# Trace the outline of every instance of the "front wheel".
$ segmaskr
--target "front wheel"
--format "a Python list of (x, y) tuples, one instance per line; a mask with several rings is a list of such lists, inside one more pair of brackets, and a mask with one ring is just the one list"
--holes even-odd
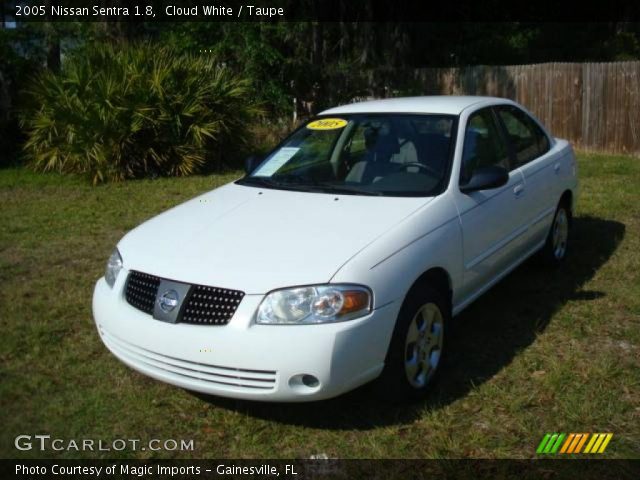
[(423, 397), (435, 381), (445, 352), (445, 333), (450, 314), (449, 303), (441, 292), (427, 286), (411, 289), (405, 300), (398, 317), (388, 352), (384, 369), (378, 382), (382, 396), (399, 400), (416, 399)]

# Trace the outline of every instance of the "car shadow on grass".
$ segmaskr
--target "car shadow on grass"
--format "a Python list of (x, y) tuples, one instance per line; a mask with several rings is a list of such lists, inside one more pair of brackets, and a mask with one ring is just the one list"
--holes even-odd
[(370, 384), (334, 399), (309, 403), (267, 403), (228, 399), (190, 392), (214, 406), (232, 410), (251, 416), (281, 423), (333, 430), (350, 429), (365, 430), (387, 425), (409, 424), (426, 410), (441, 408), (468, 394), (470, 390), (486, 381), (508, 366), (517, 353), (533, 343), (537, 335), (544, 331), (558, 309), (568, 301), (589, 301), (605, 296), (607, 292), (582, 290), (584, 286), (615, 251), (625, 234), (625, 227), (622, 223), (588, 216), (574, 218), (569, 256), (563, 266), (557, 270), (544, 267), (533, 258), (518, 268), (454, 319), (449, 330), (448, 345), (450, 355), (441, 366), (440, 378), (432, 392), (422, 401), (411, 404), (394, 404), (377, 399)]

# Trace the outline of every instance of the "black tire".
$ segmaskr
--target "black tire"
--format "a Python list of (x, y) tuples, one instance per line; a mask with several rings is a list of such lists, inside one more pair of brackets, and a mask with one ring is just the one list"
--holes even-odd
[[(447, 326), (451, 317), (451, 308), (447, 295), (427, 285), (415, 285), (407, 295), (400, 310), (387, 354), (384, 369), (376, 383), (378, 395), (386, 400), (399, 401), (409, 401), (422, 399), (426, 395), (437, 380), (440, 369), (446, 350), (446, 337)], [(441, 340), (439, 348), (438, 359), (434, 368), (424, 374), (424, 384), (419, 385), (418, 377), (420, 377), (419, 370), (412, 383), (409, 379), (409, 368), (404, 364), (409, 363), (409, 355), (415, 355), (415, 351), (408, 345), (410, 328), (414, 322), (418, 323), (417, 315), (422, 309), (423, 317), (425, 312), (434, 312), (434, 306), (439, 312), (441, 320), (439, 324)], [(426, 355), (431, 356), (436, 349), (430, 344), (425, 349), (430, 351)], [(432, 362), (434, 357), (430, 357), (426, 362)], [(435, 338), (435, 334), (428, 337)]]
[[(545, 264), (552, 267), (559, 267), (565, 260), (569, 251), (571, 235), (572, 213), (569, 199), (563, 198), (558, 205), (554, 217), (553, 221), (547, 236), (546, 242), (540, 253), (540, 257)], [(561, 231), (566, 227), (566, 235)], [(564, 234), (564, 241), (561, 238)]]

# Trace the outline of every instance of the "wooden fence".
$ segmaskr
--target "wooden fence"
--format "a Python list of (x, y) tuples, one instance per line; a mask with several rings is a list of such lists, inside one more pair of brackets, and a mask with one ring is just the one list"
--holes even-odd
[(371, 92), (376, 96), (404, 94), (455, 94), (500, 96), (516, 100), (537, 116), (555, 136), (570, 140), (576, 148), (607, 152), (640, 155), (640, 61), (605, 63), (554, 63), (508, 66), (479, 66), (460, 68), (427, 68), (404, 72), (399, 76), (390, 70), (370, 84)]

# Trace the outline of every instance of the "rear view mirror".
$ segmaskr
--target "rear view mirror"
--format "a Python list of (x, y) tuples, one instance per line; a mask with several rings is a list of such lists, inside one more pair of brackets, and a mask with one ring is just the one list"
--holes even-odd
[(466, 194), (476, 191), (497, 188), (506, 184), (509, 179), (509, 174), (505, 168), (497, 166), (488, 166), (478, 168), (474, 171), (472, 176), (468, 182), (460, 186), (460, 191)]

